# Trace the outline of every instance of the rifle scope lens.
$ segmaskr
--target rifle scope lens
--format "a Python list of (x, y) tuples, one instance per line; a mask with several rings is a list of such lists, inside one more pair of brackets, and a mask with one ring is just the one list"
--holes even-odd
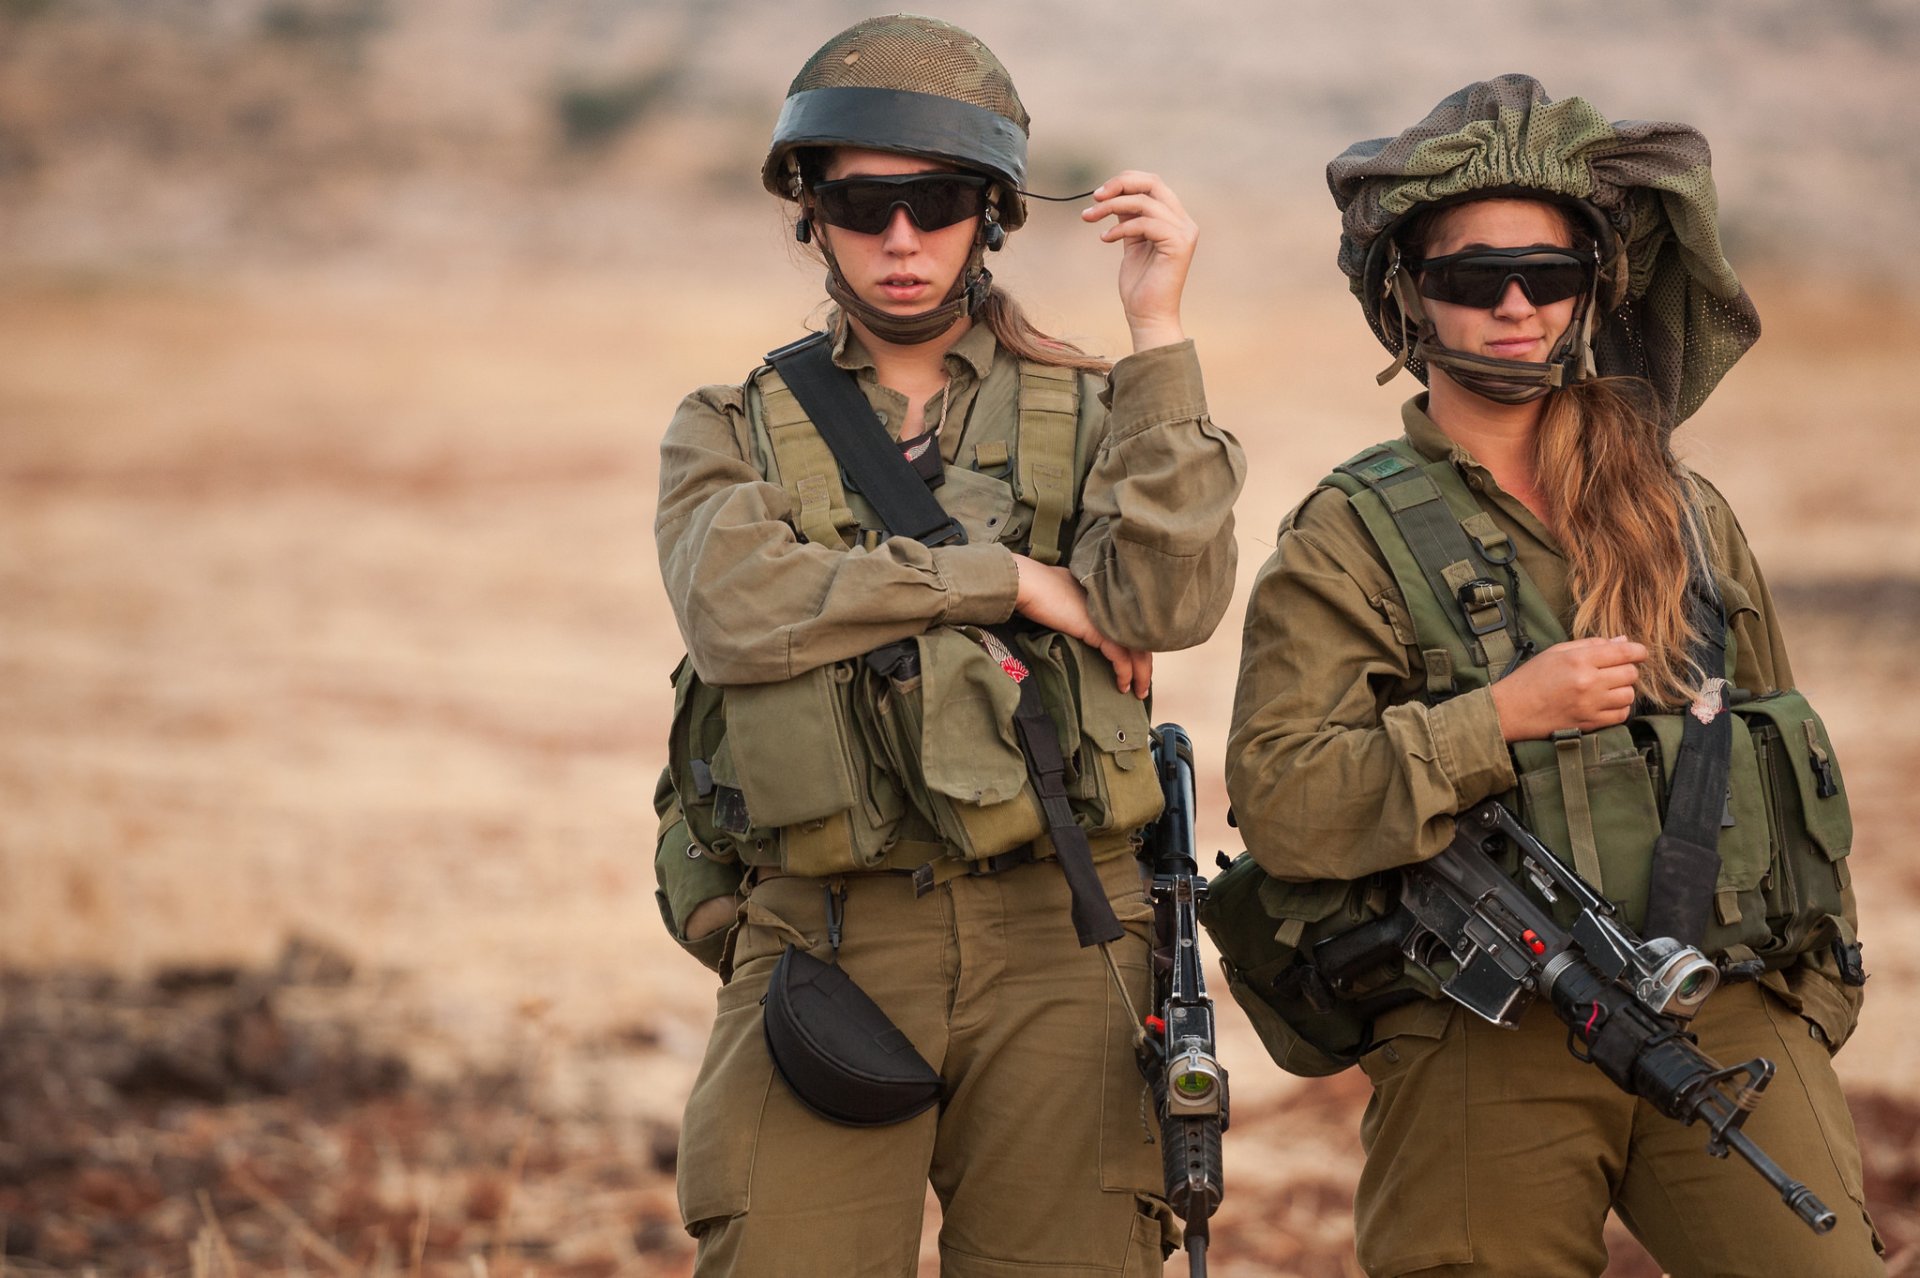
[(1199, 1099), (1205, 1097), (1214, 1085), (1214, 1079), (1208, 1074), (1191, 1071), (1175, 1075), (1174, 1084), (1176, 1089), (1189, 1099)]

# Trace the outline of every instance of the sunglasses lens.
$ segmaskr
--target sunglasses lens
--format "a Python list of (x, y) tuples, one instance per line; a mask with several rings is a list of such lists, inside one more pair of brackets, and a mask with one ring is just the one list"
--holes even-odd
[(931, 174), (892, 178), (856, 178), (817, 184), (813, 191), (820, 218), (829, 224), (862, 234), (884, 233), (894, 208), (903, 205), (918, 228), (926, 232), (949, 226), (980, 214), (984, 208), (985, 180), (961, 175)]
[(1420, 269), (1419, 291), (1422, 296), (1439, 301), (1485, 309), (1497, 307), (1510, 281), (1518, 279), (1529, 300), (1537, 307), (1580, 295), (1592, 284), (1592, 268), (1588, 259), (1561, 249), (1536, 250), (1494, 250), (1457, 254), (1427, 261)]

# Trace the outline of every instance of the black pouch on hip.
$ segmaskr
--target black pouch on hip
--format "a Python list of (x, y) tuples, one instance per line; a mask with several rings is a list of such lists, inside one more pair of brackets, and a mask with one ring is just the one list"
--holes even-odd
[(834, 1122), (854, 1126), (880, 1126), (905, 1121), (940, 1101), (943, 1081), (884, 1012), (839, 966), (824, 962), (789, 944), (774, 970), (763, 1003), (765, 1036), (775, 1067), (794, 1095), (811, 1111)]

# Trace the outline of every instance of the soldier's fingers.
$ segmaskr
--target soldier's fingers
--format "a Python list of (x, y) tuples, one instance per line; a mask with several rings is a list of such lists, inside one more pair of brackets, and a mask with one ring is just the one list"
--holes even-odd
[(1163, 203), (1144, 193), (1118, 196), (1100, 201), (1084, 210), (1081, 215), (1083, 220), (1092, 221), (1111, 215), (1123, 218), (1148, 214), (1167, 217), (1171, 212)]
[(1093, 192), (1096, 199), (1106, 199), (1118, 194), (1140, 193), (1155, 193), (1166, 190), (1163, 181), (1157, 174), (1138, 170), (1126, 170), (1110, 178)]
[(1102, 231), (1100, 238), (1106, 242), (1115, 242), (1124, 239), (1145, 239), (1153, 243), (1172, 245), (1190, 243), (1190, 237), (1185, 234), (1183, 229), (1156, 217), (1140, 216), (1118, 222)]
[(1600, 683), (1607, 687), (1615, 687), (1630, 686), (1638, 680), (1639, 667), (1633, 663), (1598, 667), (1595, 673)]
[(1630, 709), (1636, 698), (1636, 691), (1630, 685), (1610, 689), (1599, 697), (1599, 704), (1609, 709)]
[(1152, 651), (1134, 650), (1135, 675), (1133, 691), (1138, 698), (1145, 700), (1151, 689), (1153, 666), (1153, 655)]

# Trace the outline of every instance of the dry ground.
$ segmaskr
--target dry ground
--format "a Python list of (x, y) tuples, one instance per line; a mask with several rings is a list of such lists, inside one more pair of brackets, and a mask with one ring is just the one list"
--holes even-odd
[[(641, 280), (499, 275), (454, 283), (286, 274), (205, 282), (16, 276), (0, 281), (0, 962), (0, 1232), (15, 1271), (217, 1272), (227, 1244), (244, 1272), (382, 1272), (423, 1254), (432, 1273), (685, 1273), (688, 1250), (671, 1217), (672, 1132), (704, 1038), (712, 982), (667, 943), (650, 902), (650, 793), (678, 645), (649, 538), (657, 435), (677, 396), (698, 382), (736, 378), (805, 314), (808, 279), (777, 285), (691, 269)], [(1860, 826), (1855, 855), (1874, 979), (1865, 1026), (1838, 1063), (1859, 1104), (1875, 1208), (1904, 1272), (1920, 1272), (1914, 1016), (1920, 1009), (1920, 876), (1905, 833), (1920, 824), (1920, 725), (1902, 692), (1920, 624), (1920, 531), (1911, 494), (1920, 436), (1903, 384), (1920, 321), (1887, 301), (1757, 287), (1770, 334), (1689, 431), (1688, 454), (1731, 495), (1787, 609), (1798, 671), (1841, 741)], [(1254, 482), (1241, 507), (1242, 597), (1280, 515), (1326, 466), (1384, 432), (1405, 386), (1372, 389), (1381, 355), (1333, 287), (1258, 289), (1220, 273), (1193, 306), (1217, 415), (1247, 442)], [(1362, 1080), (1285, 1080), (1230, 1014), (1237, 1103), (1216, 1274), (1344, 1273)], [(1217, 773), (1237, 644), (1237, 621), (1202, 649), (1162, 661), (1156, 708), (1188, 726)], [(1103, 278), (1035, 251), (1022, 287), (1060, 302), (1098, 346), (1116, 345)], [(1206, 845), (1230, 847), (1216, 778), (1203, 795)], [(1617, 1272), (1646, 1272), (1624, 1244)]]

